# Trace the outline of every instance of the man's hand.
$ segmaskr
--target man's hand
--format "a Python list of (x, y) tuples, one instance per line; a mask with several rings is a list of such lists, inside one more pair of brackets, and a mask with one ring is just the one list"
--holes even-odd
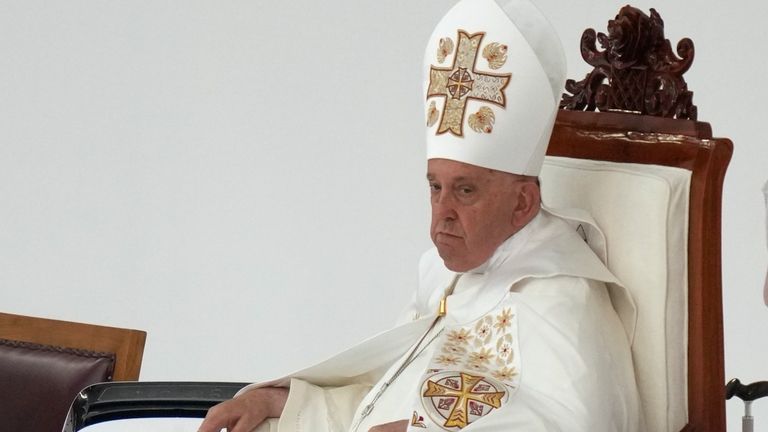
[(397, 421), (388, 423), (374, 426), (375, 427), (370, 428), (368, 432), (406, 432), (408, 425), (408, 420), (401, 420)]
[(222, 428), (226, 428), (228, 432), (249, 432), (254, 429), (268, 418), (279, 417), (283, 411), (288, 395), (288, 389), (282, 388), (267, 387), (250, 390), (230, 400), (221, 403), (211, 408), (197, 432), (219, 432)]

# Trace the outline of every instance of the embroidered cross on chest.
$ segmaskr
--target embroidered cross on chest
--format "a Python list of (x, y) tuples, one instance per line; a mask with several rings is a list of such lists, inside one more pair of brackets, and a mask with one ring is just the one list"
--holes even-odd
[(430, 80), (426, 98), (435, 97), (445, 97), (445, 103), (437, 134), (449, 132), (459, 137), (463, 137), (463, 125), (467, 101), (471, 99), (495, 104), (502, 107), (506, 106), (505, 90), (511, 78), (511, 74), (494, 74), (476, 71), (475, 67), (480, 46), (485, 32), (470, 34), (463, 30), (458, 30), (458, 41), (453, 59), (453, 65), (449, 68), (430, 67)]
[(460, 373), (460, 385), (454, 380), (445, 380), (443, 384), (438, 381), (427, 381), (427, 388), (422, 396), (438, 400), (438, 408), (444, 410), (451, 409), (444, 424), (445, 427), (464, 428), (470, 423), (469, 415), (481, 416), (488, 413), (483, 412), (484, 406), (489, 406), (493, 408), (500, 408), (505, 391), (487, 391), (492, 387), (486, 385), (483, 377)]

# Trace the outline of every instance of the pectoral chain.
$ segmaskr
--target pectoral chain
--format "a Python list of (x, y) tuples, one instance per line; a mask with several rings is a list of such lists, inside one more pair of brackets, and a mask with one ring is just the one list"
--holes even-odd
[(451, 284), (445, 291), (443, 296), (440, 301), (437, 314), (430, 326), (411, 350), (406, 358), (391, 377), (384, 382), (372, 399), (365, 407), (362, 411), (353, 429), (356, 432), (363, 420), (369, 416), (373, 410), (377, 402), (387, 389), (415, 359), (419, 357), (426, 348), (442, 333), (444, 329), (437, 331), (422, 347), (422, 344), (438, 323), (447, 313), (447, 297), (453, 293), (458, 281), (462, 274), (458, 273), (454, 278)]

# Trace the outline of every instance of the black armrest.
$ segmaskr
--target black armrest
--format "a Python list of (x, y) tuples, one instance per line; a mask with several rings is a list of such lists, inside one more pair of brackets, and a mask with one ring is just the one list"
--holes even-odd
[(744, 386), (736, 377), (727, 383), (726, 388), (726, 399), (730, 399), (734, 396), (738, 397), (746, 402), (750, 402), (768, 395), (768, 381), (759, 381)]
[(195, 382), (106, 382), (92, 385), (81, 391), (71, 406), (63, 431), (74, 432), (90, 425), (112, 420), (136, 418), (183, 417), (201, 418), (205, 416), (209, 408), (218, 403), (230, 398), (247, 383)]

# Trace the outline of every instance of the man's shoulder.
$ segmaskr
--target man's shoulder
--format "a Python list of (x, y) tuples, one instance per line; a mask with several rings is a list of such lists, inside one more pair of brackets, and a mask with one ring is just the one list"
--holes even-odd
[(607, 293), (607, 286), (604, 282), (577, 276), (563, 275), (553, 275), (543, 278), (529, 278), (520, 281), (512, 287), (510, 291), (519, 294), (521, 301), (525, 302), (535, 299), (551, 299), (573, 305), (585, 303), (589, 303), (593, 296), (601, 296), (603, 292)]

